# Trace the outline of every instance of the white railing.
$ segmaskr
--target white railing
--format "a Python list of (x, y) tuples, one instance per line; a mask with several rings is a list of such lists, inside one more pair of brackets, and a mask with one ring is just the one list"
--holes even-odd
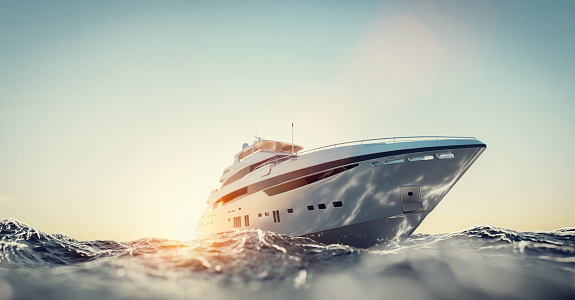
[(255, 168), (254, 171), (262, 167), (269, 165), (272, 167), (285, 161), (294, 159), (298, 159), (300, 155), (313, 153), (319, 150), (327, 150), (331, 149), (334, 151), (336, 151), (338, 147), (358, 145), (361, 146), (373, 144), (389, 144), (420, 141), (438, 140), (457, 139), (476, 140), (476, 137), (467, 137), (445, 136), (413, 136), (411, 137), (399, 137), (381, 138), (360, 140), (341, 143), (334, 144), (321, 147), (315, 148), (297, 153), (292, 155), (283, 157), (275, 160), (270, 161)]
[(476, 137), (467, 137), (445, 136), (412, 136), (410, 137), (399, 137), (381, 138), (361, 140), (347, 142), (334, 144), (316, 148), (300, 152), (297, 153), (300, 155), (306, 153), (312, 153), (318, 150), (322, 150), (332, 148), (336, 150), (338, 146), (340, 147), (343, 145), (349, 146), (353, 144), (362, 146), (368, 144), (375, 144), (380, 143), (389, 144), (420, 141), (435, 140), (460, 139), (476, 140)]

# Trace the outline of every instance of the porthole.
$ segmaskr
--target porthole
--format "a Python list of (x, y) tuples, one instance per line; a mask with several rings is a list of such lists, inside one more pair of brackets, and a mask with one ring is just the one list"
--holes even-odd
[(310, 211), (314, 210), (314, 206), (312, 205), (308, 205), (307, 207), (308, 211)]
[(390, 165), (394, 164), (403, 163), (404, 161), (404, 159), (389, 159), (391, 160), (387, 160), (383, 163), (386, 165)]
[(451, 159), (455, 157), (453, 153), (437, 153), (436, 155), (438, 159)]
[(291, 214), (292, 212), (293, 214), (293, 208), (289, 208), (288, 210), (287, 208), (287, 212)]
[(409, 191), (411, 192), (408, 192), (408, 196), (413, 196), (413, 192)]
[(321, 209), (326, 209), (326, 205), (324, 204), (318, 204), (318, 208)]
[(333, 206), (336, 207), (341, 207), (343, 206), (342, 201), (335, 201), (334, 203), (333, 201)]
[(374, 161), (376, 162), (371, 162), (370, 165), (372, 167), (379, 167), (383, 164), (382, 163), (381, 161)]
[(435, 157), (428, 155), (427, 156), (423, 156), (411, 157), (408, 158), (408, 161), (412, 162), (421, 161), (431, 160)]

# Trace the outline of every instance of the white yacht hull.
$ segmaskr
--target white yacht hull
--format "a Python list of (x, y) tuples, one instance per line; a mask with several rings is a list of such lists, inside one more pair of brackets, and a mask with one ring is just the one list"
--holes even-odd
[[(324, 243), (339, 243), (366, 248), (377, 244), (383, 245), (393, 241), (401, 241), (410, 235), (437, 205), (485, 149), (485, 145), (477, 141), (439, 141), (397, 144), (382, 144), (350, 147), (303, 156), (294, 161), (262, 171), (257, 170), (246, 179), (233, 184), (228, 190), (247, 185), (248, 194), (223, 206), (205, 212), (198, 226), (198, 234), (207, 234), (232, 229), (262, 229), (294, 236), (305, 236)], [(335, 175), (295, 188), (284, 182), (286, 178), (294, 181), (309, 175), (302, 173), (297, 175), (295, 170), (305, 169), (309, 170), (334, 169), (345, 165), (349, 168)], [(437, 154), (450, 153), (454, 158), (439, 159)], [(425, 157), (430, 160), (409, 161), (415, 157)], [(386, 161), (404, 161), (387, 165)]]

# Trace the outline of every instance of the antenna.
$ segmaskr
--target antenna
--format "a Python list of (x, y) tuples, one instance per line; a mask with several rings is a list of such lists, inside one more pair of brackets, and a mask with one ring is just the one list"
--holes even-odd
[(254, 137), (254, 144), (258, 141), (262, 139), (258, 136), (258, 130), (256, 130), (256, 133)]
[(294, 147), (293, 138), (293, 134), (294, 126), (292, 121), (292, 156), (294, 153)]

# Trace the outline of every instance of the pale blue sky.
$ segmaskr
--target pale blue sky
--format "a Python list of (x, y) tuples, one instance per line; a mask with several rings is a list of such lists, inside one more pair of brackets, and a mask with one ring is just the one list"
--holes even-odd
[(208, 193), (218, 186), (218, 177), (244, 142), (250, 142), (256, 131), (265, 138), (290, 141), (291, 123), (295, 122), (295, 141), (307, 148), (351, 140), (405, 135), (450, 135), (475, 136), (489, 145), (485, 153), (422, 225), (419, 232), (448, 232), (483, 223), (519, 230), (548, 230), (575, 225), (572, 220), (575, 204), (570, 187), (575, 176), (575, 162), (569, 159), (574, 152), (575, 106), (575, 1), (410, 1), (399, 3), (384, 1), (246, 1), (242, 2), (180, 1), (0, 1), (0, 218), (13, 217), (48, 232), (61, 231), (81, 239), (135, 239), (147, 236), (183, 239), (191, 238)]

